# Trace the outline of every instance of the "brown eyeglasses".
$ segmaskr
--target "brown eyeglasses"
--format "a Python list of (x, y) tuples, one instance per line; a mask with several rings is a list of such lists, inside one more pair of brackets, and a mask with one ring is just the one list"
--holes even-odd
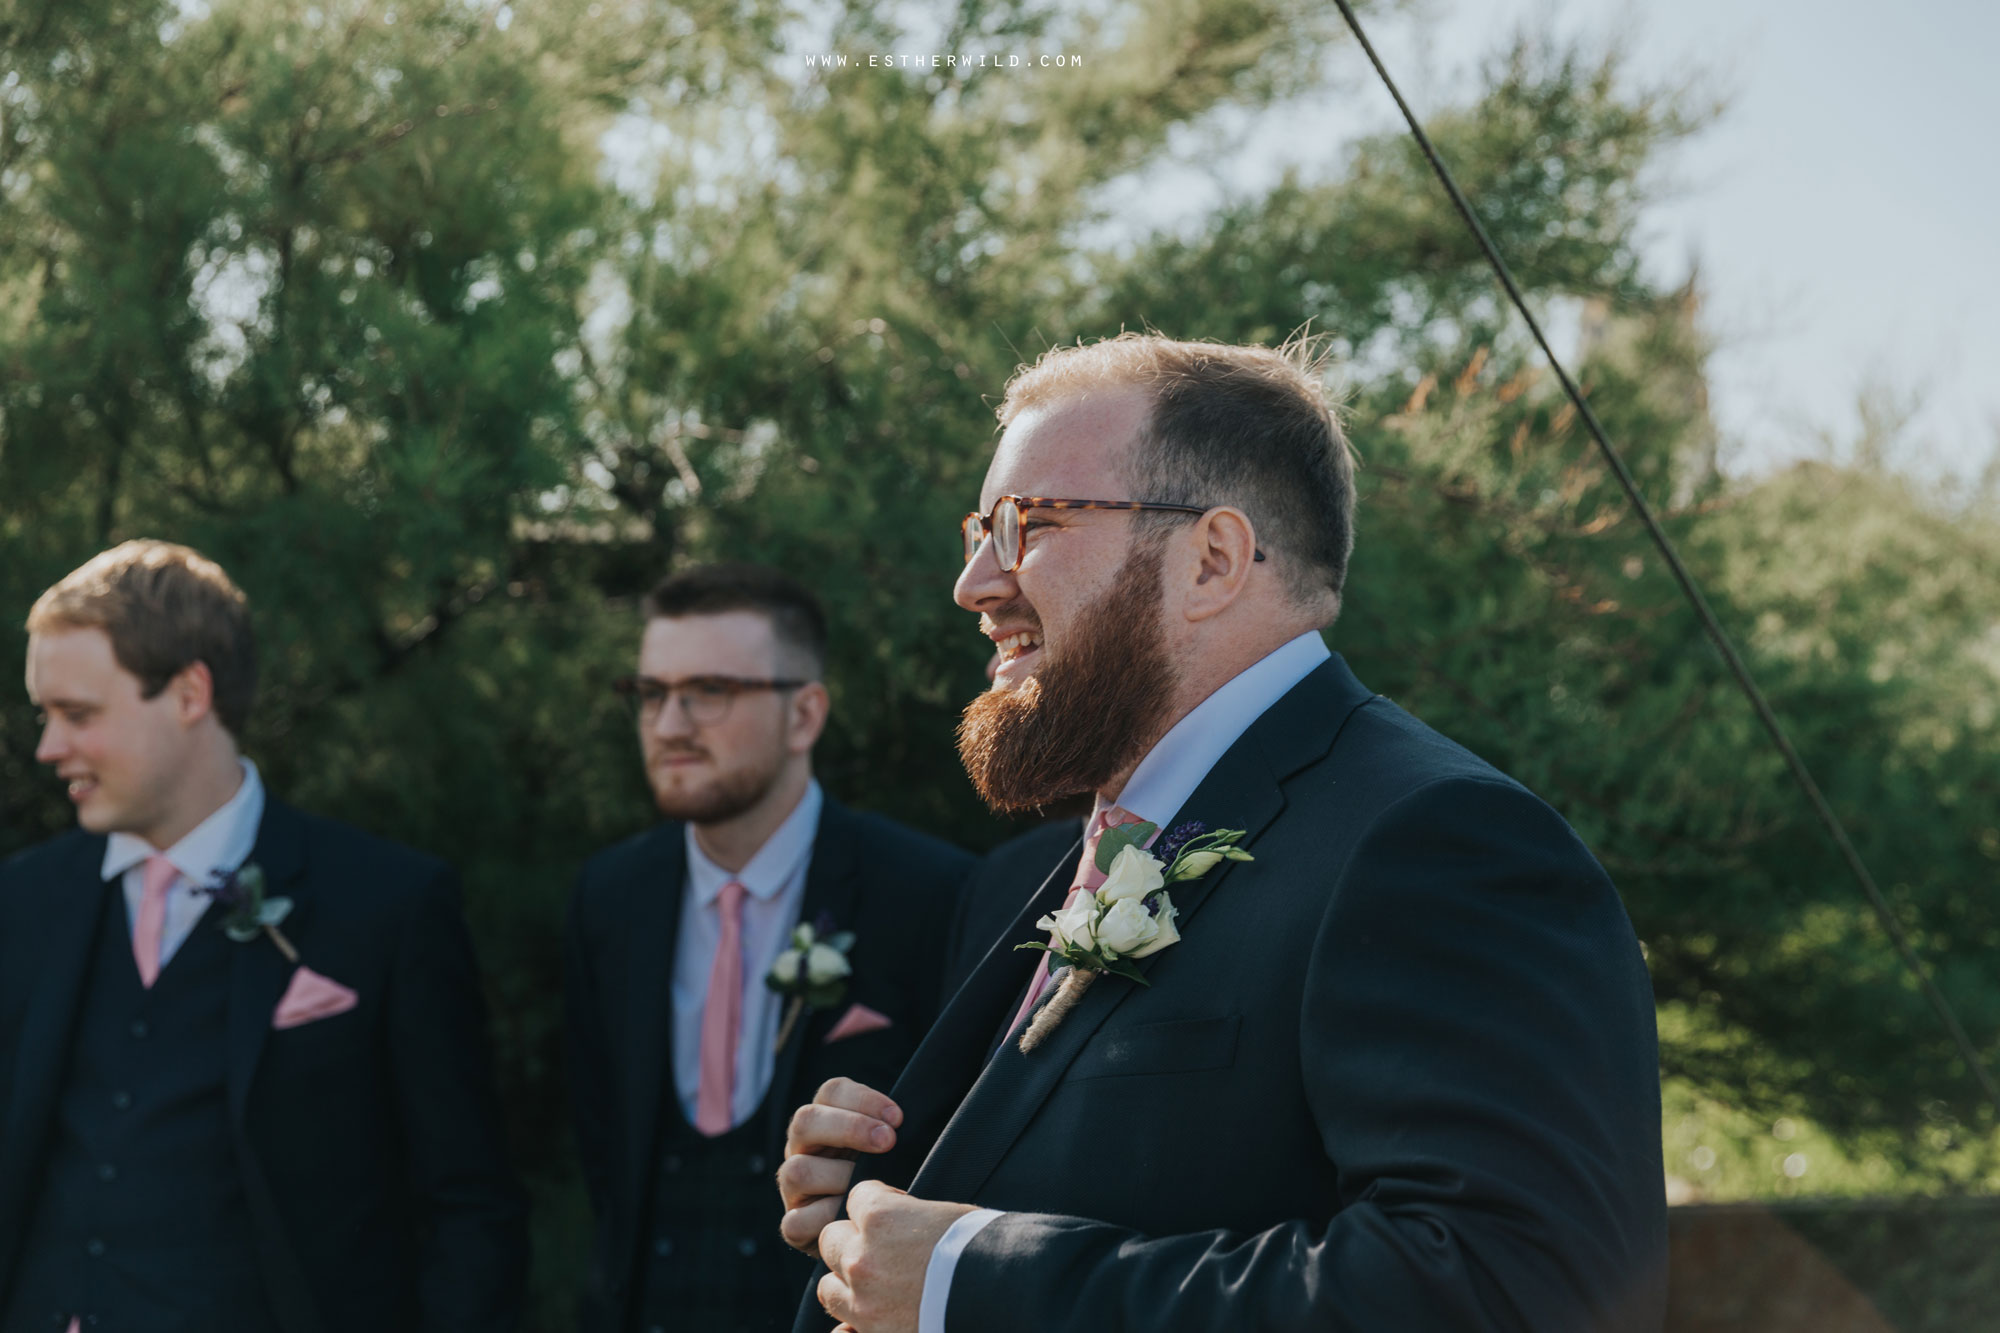
[(612, 689), (631, 705), (642, 723), (650, 724), (671, 697), (678, 695), (684, 715), (691, 724), (699, 726), (713, 725), (723, 721), (738, 695), (765, 690), (788, 690), (800, 688), (810, 682), (804, 680), (760, 679), (720, 676), (696, 676), (670, 680), (633, 675), (618, 678), (612, 682)]
[[(988, 535), (994, 540), (996, 560), (1002, 573), (1016, 572), (1025, 558), (1026, 548), (1022, 511), (1039, 508), (1067, 510), (1159, 511), (1203, 515), (1212, 507), (1159, 502), (1069, 499), (1004, 495), (997, 499), (989, 515), (972, 512), (965, 515), (961, 523), (963, 555), (968, 564), (974, 559)], [(1253, 558), (1261, 563), (1266, 557), (1259, 549)]]

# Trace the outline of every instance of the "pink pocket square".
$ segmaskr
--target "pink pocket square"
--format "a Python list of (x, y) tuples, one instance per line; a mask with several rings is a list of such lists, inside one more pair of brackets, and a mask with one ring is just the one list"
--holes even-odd
[(858, 1035), (891, 1027), (893, 1023), (889, 1017), (863, 1004), (857, 1003), (850, 1007), (824, 1038), (824, 1043), (831, 1043)]
[(285, 993), (273, 1013), (272, 1028), (281, 1030), (298, 1026), (345, 1012), (355, 1007), (359, 998), (355, 991), (301, 965), (295, 972)]

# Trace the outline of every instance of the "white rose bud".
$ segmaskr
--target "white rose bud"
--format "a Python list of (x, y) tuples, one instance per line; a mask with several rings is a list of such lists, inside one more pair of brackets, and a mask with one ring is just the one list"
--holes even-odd
[(807, 976), (812, 985), (820, 985), (849, 975), (851, 967), (846, 957), (841, 952), (828, 945), (815, 943), (806, 954)]
[(1097, 945), (1094, 929), (1097, 904), (1091, 896), (1082, 894), (1074, 904), (1052, 915), (1045, 915), (1036, 923), (1039, 929), (1052, 931), (1055, 936), (1055, 946), (1060, 952), (1068, 953), (1074, 950), (1092, 950)]
[(798, 981), (801, 953), (797, 948), (785, 949), (779, 954), (773, 964), (770, 974), (779, 982), (788, 985)]
[(1181, 938), (1175, 923), (1177, 911), (1167, 894), (1162, 893), (1157, 900), (1158, 911), (1152, 920), (1158, 931), (1153, 938), (1130, 955), (1134, 958), (1143, 958), (1159, 951), (1177, 942)]
[(1204, 875), (1224, 858), (1224, 852), (1213, 850), (1201, 850), (1187, 854), (1181, 859), (1175, 875), (1177, 879), (1186, 880), (1198, 878)]
[(1105, 882), (1097, 891), (1099, 898), (1108, 903), (1117, 903), (1129, 900), (1141, 900), (1148, 894), (1161, 888), (1165, 882), (1159, 862), (1143, 849), (1129, 845), (1119, 851), (1112, 863)]
[(1159, 921), (1146, 910), (1140, 898), (1126, 898), (1113, 905), (1098, 925), (1097, 936), (1100, 946), (1109, 953), (1118, 956), (1141, 956), (1141, 950), (1159, 935)]

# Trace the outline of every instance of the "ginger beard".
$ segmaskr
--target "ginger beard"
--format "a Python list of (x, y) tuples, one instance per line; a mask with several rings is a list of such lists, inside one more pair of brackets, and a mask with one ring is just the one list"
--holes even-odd
[(980, 797), (997, 813), (1021, 814), (1096, 791), (1136, 763), (1159, 736), (1178, 681), (1160, 620), (1163, 550), (1142, 541), (1135, 546), (1104, 596), (1072, 620), (1075, 642), (1057, 653), (1044, 646), (1045, 659), (1032, 678), (1013, 689), (983, 692), (966, 707), (957, 733), (961, 760)]

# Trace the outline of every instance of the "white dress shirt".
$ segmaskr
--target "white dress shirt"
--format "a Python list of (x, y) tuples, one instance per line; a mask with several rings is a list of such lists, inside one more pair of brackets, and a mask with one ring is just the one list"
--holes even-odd
[[(162, 969), (190, 935), (212, 900), (207, 890), (220, 877), (236, 870), (251, 856), (265, 807), (265, 791), (255, 764), (241, 758), (242, 779), (233, 796), (163, 853), (178, 873), (168, 889), (159, 960)], [(143, 863), (159, 851), (143, 838), (119, 831), (108, 837), (100, 877), (123, 876), (122, 888), (128, 911), (128, 927), (135, 922), (143, 899)]]
[[(1318, 631), (1297, 636), (1229, 680), (1181, 718), (1143, 758), (1115, 801), (1096, 800), (1099, 813), (1112, 803), (1149, 822), (1164, 826), (1186, 803), (1222, 756), (1261, 715), (1331, 655)], [(981, 1208), (956, 1220), (935, 1246), (927, 1266), (920, 1301), (918, 1333), (944, 1333), (951, 1279), (960, 1255), (976, 1234), (1004, 1213)]]
[(682, 900), (672, 983), (675, 1086), (688, 1123), (694, 1123), (699, 1088), (701, 1031), (711, 967), (721, 933), (721, 918), (717, 900), (723, 887), (733, 880), (745, 885), (742, 931), (744, 997), (731, 1100), (731, 1126), (740, 1125), (757, 1110), (770, 1086), (775, 1064), (775, 1038), (786, 1000), (767, 988), (763, 979), (787, 943), (798, 918), (824, 797), (815, 779), (792, 811), (738, 874), (732, 874), (714, 863), (699, 847), (692, 824), (685, 831), (687, 874)]

